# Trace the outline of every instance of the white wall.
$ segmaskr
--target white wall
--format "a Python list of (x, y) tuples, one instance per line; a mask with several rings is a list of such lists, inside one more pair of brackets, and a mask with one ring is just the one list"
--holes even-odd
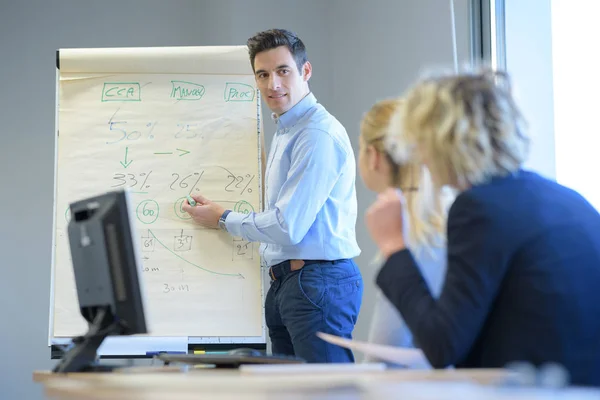
[[(328, 105), (330, 111), (344, 123), (357, 153), (358, 147), (359, 124), (363, 115), (376, 101), (399, 94), (415, 81), (426, 65), (453, 67), (452, 33), (449, 2), (440, 0), (423, 0), (415, 1), (383, 0), (355, 3), (351, 7), (346, 0), (334, 0), (330, 22), (332, 65), (331, 87), (335, 101)], [(373, 308), (375, 288), (373, 284), (378, 267), (371, 264), (376, 252), (376, 248), (367, 231), (364, 222), (364, 212), (376, 197), (362, 183), (357, 175), (357, 185), (359, 208), (357, 231), (358, 240), (363, 252), (357, 259), (365, 281), (365, 293), (356, 335), (360, 340), (366, 338)], [(455, 6), (459, 60), (469, 61), (469, 41), (468, 0), (455, 0)]]
[[(357, 3), (338, 0), (218, 0), (143, 0), (82, 2), (77, 0), (22, 0), (0, 2), (0, 46), (2, 57), (0, 67), (0, 107), (2, 111), (0, 173), (2, 192), (0, 199), (0, 253), (3, 257), (0, 293), (3, 321), (0, 331), (0, 398), (36, 400), (42, 397), (41, 386), (31, 382), (31, 372), (36, 369), (48, 369), (57, 362), (50, 360), (47, 346), (54, 176), (55, 52), (57, 48), (243, 44), (253, 33), (267, 28), (282, 27), (296, 31), (306, 43), (314, 69), (312, 87), (317, 97), (347, 128), (356, 150), (359, 121), (364, 111), (378, 99), (399, 94), (415, 77), (424, 64), (435, 63), (452, 64), (452, 52), (448, 0), (374, 0)], [(374, 197), (358, 182), (359, 209), (358, 236), (363, 253), (357, 260), (363, 272), (366, 284), (365, 298), (356, 337), (366, 339), (372, 304), (374, 270), (367, 265), (377, 251), (366, 232), (363, 221), (364, 211)], [(462, 59), (468, 59), (467, 0), (456, 0), (459, 51)]]

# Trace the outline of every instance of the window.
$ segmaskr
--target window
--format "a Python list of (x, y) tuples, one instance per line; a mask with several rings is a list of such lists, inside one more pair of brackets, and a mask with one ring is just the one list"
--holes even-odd
[(589, 200), (596, 208), (600, 209), (600, 116), (600, 58), (597, 51), (598, 46), (597, 41), (600, 36), (600, 25), (597, 20), (600, 13), (600, 2), (596, 0), (551, 0), (552, 51), (554, 107), (555, 164), (557, 181), (576, 190)]

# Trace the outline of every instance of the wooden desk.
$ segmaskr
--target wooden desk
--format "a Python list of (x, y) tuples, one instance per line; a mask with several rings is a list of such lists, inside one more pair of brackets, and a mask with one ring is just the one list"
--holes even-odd
[[(195, 399), (305, 399), (310, 398), (327, 399), (375, 399), (379, 400), (391, 398), (448, 399), (454, 400), (473, 395), (479, 400), (484, 400), (491, 392), (495, 399), (528, 398), (515, 396), (514, 389), (498, 389), (490, 385), (498, 383), (509, 377), (509, 372), (502, 370), (390, 370), (375, 372), (367, 372), (276, 374), (251, 374), (233, 370), (214, 370), (191, 370), (187, 372), (160, 372), (77, 374), (57, 375), (42, 371), (34, 373), (34, 379), (45, 386), (45, 393), (48, 399), (95, 399), (161, 400), (168, 399), (180, 400)], [(552, 400), (571, 399), (564, 390), (559, 397), (553, 394)], [(600, 398), (600, 392), (596, 392), (594, 398)], [(545, 399), (536, 394), (536, 399)]]

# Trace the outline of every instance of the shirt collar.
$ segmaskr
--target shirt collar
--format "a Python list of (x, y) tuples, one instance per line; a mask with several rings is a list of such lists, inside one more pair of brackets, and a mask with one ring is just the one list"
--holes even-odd
[(317, 104), (316, 98), (311, 91), (308, 94), (289, 110), (282, 115), (278, 116), (274, 113), (272, 115), (272, 119), (277, 123), (278, 127), (283, 128), (289, 128), (293, 126), (312, 108)]

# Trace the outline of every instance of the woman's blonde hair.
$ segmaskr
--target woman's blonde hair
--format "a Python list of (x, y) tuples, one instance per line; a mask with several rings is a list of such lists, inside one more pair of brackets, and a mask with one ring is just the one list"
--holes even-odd
[(403, 99), (386, 99), (378, 102), (365, 114), (361, 122), (361, 135), (366, 145), (371, 146), (385, 156), (391, 167), (392, 175), (390, 185), (401, 189), (405, 197), (409, 228), (408, 233), (408, 242), (413, 248), (441, 246), (445, 244), (446, 208), (443, 204), (442, 189), (434, 188), (428, 170), (419, 162), (412, 158), (408, 158), (399, 162), (394, 161), (385, 147), (385, 140), (391, 135), (390, 128), (390, 123), (403, 106)]
[(397, 125), (401, 134), (391, 140), (389, 150), (397, 158), (402, 158), (415, 144), (421, 152), (438, 184), (447, 184), (463, 188), (483, 183), (494, 177), (508, 175), (517, 171), (525, 160), (529, 149), (529, 140), (525, 134), (525, 123), (511, 93), (510, 81), (507, 74), (486, 69), (459, 74), (440, 75), (421, 80), (406, 93), (404, 106), (398, 116)]

